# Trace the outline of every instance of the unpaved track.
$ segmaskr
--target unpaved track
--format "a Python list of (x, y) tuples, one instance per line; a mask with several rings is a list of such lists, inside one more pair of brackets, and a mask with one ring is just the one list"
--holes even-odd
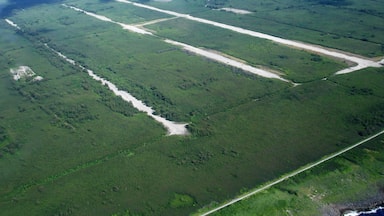
[(8, 19), (5, 19), (6, 22), (13, 27), (14, 27), (19, 30), (21, 30), (21, 28), (16, 24), (12, 21)]
[(189, 133), (186, 127), (187, 123), (179, 123), (171, 121), (159, 116), (153, 114), (154, 110), (146, 105), (141, 101), (136, 98), (127, 92), (122, 90), (119, 90), (117, 86), (111, 82), (97, 75), (91, 70), (88, 69), (81, 65), (77, 64), (74, 60), (69, 58), (61, 53), (53, 49), (46, 44), (45, 45), (46, 47), (57, 55), (62, 58), (69, 63), (73, 65), (77, 66), (83, 70), (86, 70), (89, 76), (95, 80), (100, 82), (104, 85), (108, 87), (114, 94), (121, 97), (125, 101), (129, 103), (138, 110), (144, 112), (149, 116), (156, 120), (158, 122), (162, 124), (168, 131), (168, 135), (188, 135)]
[(265, 39), (288, 46), (294, 47), (298, 49), (301, 49), (320, 54), (332, 57), (337, 58), (356, 63), (357, 65), (340, 71), (335, 73), (336, 75), (341, 74), (353, 72), (364, 68), (371, 67), (382, 67), (382, 65), (378, 62), (373, 61), (352, 55), (349, 55), (318, 46), (313, 45), (291, 40), (285, 39), (270, 35), (258, 32), (253, 31), (238, 27), (205, 19), (192, 16), (188, 14), (184, 14), (172, 11), (160, 9), (155, 7), (139, 3), (137, 3), (125, 0), (115, 0), (118, 2), (129, 4), (139, 7), (167, 14), (174, 16), (179, 17), (214, 26), (229, 30), (254, 37)]
[[(291, 83), (296, 86), (296, 84), (288, 80), (283, 78), (276, 74), (262, 69), (256, 68), (247, 64), (235, 60), (231, 58), (226, 57), (217, 53), (205, 50), (183, 43), (167, 39), (164, 39), (164, 42), (180, 47), (193, 53), (213, 60), (223, 64), (241, 69), (247, 72), (267, 78), (278, 79), (282, 81)], [(120, 25), (125, 29), (136, 33), (150, 35), (155, 35), (150, 32), (143, 29), (136, 27), (139, 25), (130, 25), (118, 22), (115, 21), (107, 17), (100, 15), (72, 6), (67, 5), (62, 3), (63, 6), (83, 13), (89, 16), (91, 16), (102, 21), (108, 22)]]
[(89, 16), (91, 16), (98, 19), (103, 21), (112, 23), (120, 25), (123, 29), (127, 29), (127, 30), (141, 34), (145, 34), (152, 35), (152, 33), (144, 30), (135, 26), (122, 23), (114, 21), (107, 17), (90, 12), (86, 11), (76, 7), (71, 6), (64, 4), (61, 5), (63, 6), (72, 9), (76, 11), (81, 12)]
[(237, 202), (247, 198), (253, 195), (261, 192), (290, 178), (306, 171), (338, 156), (344, 153), (365, 143), (383, 134), (384, 134), (384, 130), (371, 136), (351, 146), (341, 150), (326, 157), (314, 163), (309, 164), (293, 172), (289, 173), (278, 179), (259, 188), (237, 198), (225, 203), (222, 205), (200, 215), (202, 216), (206, 216), (213, 213), (218, 211)]
[(233, 67), (239, 68), (243, 70), (263, 77), (270, 78), (278, 79), (285, 82), (292, 82), (281, 77), (274, 73), (269, 72), (264, 70), (253, 67), (249, 65), (232, 59), (219, 54), (198, 48), (194, 47), (190, 45), (175, 41), (167, 39), (166, 38), (165, 42), (174, 45), (179, 46), (186, 50), (194, 53), (216, 61)]
[(153, 20), (142, 23), (136, 24), (133, 26), (142, 27), (148, 25), (150, 25), (162, 22), (168, 21), (174, 19), (178, 18), (176, 17), (172, 17), (170, 18), (166, 18)]

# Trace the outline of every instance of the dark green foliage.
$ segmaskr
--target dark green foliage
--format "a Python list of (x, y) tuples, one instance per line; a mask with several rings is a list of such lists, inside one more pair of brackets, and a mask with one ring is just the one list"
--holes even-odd
[(206, 7), (213, 9), (217, 9), (222, 7), (229, 1), (227, 0), (205, 0), (206, 2)]
[(210, 121), (201, 121), (197, 124), (195, 123), (191, 123), (187, 125), (187, 129), (195, 136), (200, 137), (209, 136), (213, 134), (214, 132), (213, 128), (212, 127), (209, 122)]
[[(132, 106), (133, 105), (125, 101), (121, 98), (117, 96), (116, 96), (104, 87), (99, 87), (94, 90), (101, 98), (99, 101), (108, 107), (111, 111), (120, 113), (127, 117), (131, 116), (136, 113), (138, 113), (137, 109)], [(88, 87), (84, 87), (87, 88), (88, 90)], [(86, 84), (83, 85), (86, 86)]]
[(369, 88), (358, 88), (354, 86), (353, 85), (350, 89), (350, 94), (353, 95), (373, 95), (373, 90)]
[(61, 102), (56, 102), (58, 103), (51, 104), (49, 107), (50, 110), (61, 119), (71, 124), (82, 123), (86, 121), (89, 121), (97, 119), (97, 116), (93, 115), (89, 110), (86, 104), (80, 104), (82, 103), (72, 105), (68, 105)]
[[(0, 105), (1, 124), (10, 138), (17, 137), (17, 142), (2, 142), (7, 145), (6, 159), (0, 162), (0, 198), (1, 214), (8, 215), (112, 215), (119, 212), (128, 215), (187, 215), (208, 203), (231, 198), (243, 188), (252, 188), (358, 141), (361, 137), (353, 131), (361, 123), (354, 125), (344, 117), (354, 115), (359, 116), (372, 111), (371, 107), (382, 103), (383, 75), (376, 69), (306, 83), (295, 87), (280, 81), (253, 76), (188, 53), (163, 42), (162, 38), (137, 34), (123, 30), (117, 25), (95, 19), (57, 4), (41, 6), (19, 12), (10, 18), (33, 34), (14, 34), (5, 22), (1, 22), (0, 48), (4, 58), (0, 58), (0, 67), (3, 72), (0, 78)], [(197, 46), (210, 45), (216, 50), (226, 47), (227, 52), (233, 50), (233, 42), (241, 42), (238, 51), (255, 61), (261, 58), (289, 73), (316, 79), (313, 72), (323, 79), (323, 71), (335, 70), (342, 65), (323, 57), (257, 40), (253, 49), (247, 49), (248, 38), (202, 25), (192, 25), (181, 18), (162, 22), (160, 26), (170, 26), (179, 29), (186, 23), (196, 35), (186, 34), (186, 38), (194, 37)], [(49, 41), (49, 45), (145, 102), (161, 115), (189, 123), (190, 136), (166, 136), (166, 130), (151, 118), (137, 111), (78, 68), (61, 59), (42, 45), (42, 41)], [(137, 23), (168, 17), (114, 1), (71, 0), (65, 2), (113, 18), (118, 22)], [(210, 10), (199, 5), (204, 0), (174, 1), (165, 3), (152, 1), (148, 4), (188, 11), (200, 11), (196, 17), (209, 12), (209, 20), (223, 16), (231, 22), (237, 22), (257, 28), (265, 27), (265, 23), (249, 21), (255, 15), (236, 15), (226, 12)], [(8, 69), (20, 63), (31, 66), (37, 74), (44, 76), (46, 81), (32, 84), (11, 81)], [(283, 186), (276, 202), (267, 202), (257, 205), (283, 208), (283, 212), (274, 212), (264, 215), (284, 215), (294, 200), (284, 200), (285, 197), (303, 198), (302, 190)], [(266, 3), (260, 10), (268, 8), (272, 3), (272, 10), (266, 10), (271, 19), (277, 4), (282, 6), (280, 12), (290, 17), (291, 2), (241, 0), (241, 5)], [(329, 165), (334, 172), (340, 172), (336, 164)], [(16, 38), (12, 43), (3, 41), (7, 38)], [(299, 68), (304, 74), (287, 68)], [(225, 40), (229, 43), (210, 43)], [(258, 51), (259, 56), (254, 56), (254, 51)], [(328, 9), (336, 7), (320, 6)], [(297, 31), (293, 26), (289, 31)], [(275, 53), (272, 60), (271, 50)]]
[(209, 161), (214, 155), (210, 152), (201, 150), (194, 152), (188, 152), (178, 157), (171, 156), (176, 162), (177, 165), (191, 167), (197, 168), (203, 165)]
[(0, 158), (1, 158), (6, 154), (13, 154), (19, 149), (21, 145), (18, 143), (14, 143), (10, 138), (7, 132), (6, 128), (0, 125)]
[(192, 206), (195, 202), (193, 198), (189, 195), (185, 194), (181, 194), (175, 193), (173, 198), (170, 201), (169, 206), (170, 204), (171, 208), (179, 208), (188, 207)]
[(343, 6), (351, 4), (348, 0), (311, 0), (312, 2), (323, 5), (342, 6)]
[(21, 147), (22, 146), (18, 143), (11, 143), (7, 145), (5, 145), (5, 146), (1, 148), (1, 151), (5, 152), (3, 153), (15, 154), (17, 150), (19, 150)]
[(366, 208), (373, 203), (382, 203), (382, 186), (384, 183), (382, 169), (384, 162), (382, 159), (384, 154), (383, 143), (383, 135), (359, 147), (309, 170), (262, 192), (236, 203), (213, 214), (217, 216), (244, 215), (284, 215), (288, 212), (299, 216), (316, 215), (342, 215), (346, 205), (350, 206), (354, 206), (359, 209)]
[[(283, 77), (296, 82), (305, 82), (329, 76), (347, 65), (336, 61), (327, 57), (294, 49), (265, 40), (233, 32), (216, 27), (210, 26), (192, 21), (181, 19), (176, 19), (165, 22), (162, 22), (152, 25), (147, 26), (156, 31), (157, 34), (167, 38), (186, 43), (198, 47), (202, 47), (209, 50), (215, 50), (231, 56), (245, 61), (249, 64), (258, 68), (261, 66), (281, 72)], [(181, 83), (180, 89), (188, 89), (201, 83), (189, 80), (184, 80), (185, 82)], [(243, 73), (245, 72), (235, 68), (231, 70), (236, 73)]]
[(316, 54), (311, 54), (311, 61), (318, 62), (322, 61), (322, 60), (321, 56), (320, 56)]
[[(276, 188), (283, 192), (285, 192), (289, 194), (294, 196), (298, 196), (298, 191), (291, 189), (290, 188), (279, 185), (277, 185)], [(292, 180), (291, 182), (293, 182)]]
[(8, 136), (7, 137), (6, 129), (4, 127), (0, 126), (0, 147), (2, 143), (6, 140)]
[(368, 108), (365, 112), (359, 114), (351, 115), (349, 118), (350, 123), (354, 124), (358, 127), (357, 132), (360, 136), (366, 136), (375, 132), (376, 132), (381, 129), (384, 128), (384, 103), (380, 103)]
[(4, 8), (0, 8), (0, 17), (6, 17), (10, 15), (11, 15), (12, 11), (16, 9), (23, 9), (34, 6), (39, 4), (43, 4), (59, 2), (61, 0), (9, 0)]
[(383, 6), (382, 2), (376, 1), (370, 1), (366, 4), (358, 0), (314, 0), (298, 1), (294, 0), (280, 1), (274, 1), (232, 0), (226, 4), (226, 7), (232, 7), (255, 12), (244, 17), (236, 14), (213, 11), (201, 13), (197, 16), (253, 30), (260, 32), (310, 43), (317, 44), (327, 47), (335, 48), (372, 57), (383, 56), (383, 52), (382, 48), (383, 42)]

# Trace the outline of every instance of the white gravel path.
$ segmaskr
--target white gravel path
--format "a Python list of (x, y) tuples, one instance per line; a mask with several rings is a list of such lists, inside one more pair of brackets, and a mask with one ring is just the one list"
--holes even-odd
[(230, 25), (209, 20), (192, 16), (188, 14), (184, 14), (172, 11), (161, 9), (151, 6), (139, 3), (132, 2), (127, 0), (115, 0), (118, 2), (130, 4), (139, 7), (175, 16), (218, 27), (254, 37), (265, 39), (278, 43), (289, 46), (328, 56), (341, 59), (352, 62), (356, 63), (358, 65), (345, 69), (344, 69), (335, 73), (336, 75), (354, 72), (354, 71), (369, 67), (382, 67), (381, 63), (364, 58), (346, 54), (341, 52), (334, 51), (329, 49), (301, 42), (285, 39), (278, 37), (242, 28)]
[[(183, 43), (167, 39), (163, 40), (167, 43), (177, 46), (201, 56), (214, 60), (223, 64), (238, 68), (250, 73), (258, 75), (263, 77), (268, 78), (278, 79), (285, 82), (291, 82), (292, 84), (296, 84), (288, 80), (283, 78), (276, 74), (262, 69), (256, 68), (242, 62), (234, 60), (233, 58), (226, 57), (217, 53), (205, 50)], [(130, 25), (114, 21), (107, 17), (89, 12), (79, 8), (63, 4), (63, 6), (83, 13), (103, 21), (112, 23), (117, 24), (121, 26), (125, 29), (138, 33), (143, 34), (154, 35), (150, 32), (148, 32), (133, 25)]]
[(69, 58), (61, 53), (53, 49), (46, 44), (45, 46), (57, 55), (65, 60), (71, 64), (79, 67), (83, 70), (86, 70), (89, 76), (95, 80), (100, 82), (104, 85), (108, 87), (114, 94), (121, 97), (125, 101), (130, 103), (138, 110), (144, 112), (151, 117), (163, 125), (168, 131), (168, 135), (188, 135), (189, 133), (186, 127), (188, 125), (185, 123), (179, 123), (171, 121), (159, 116), (153, 114), (154, 110), (150, 107), (146, 105), (141, 101), (134, 97), (126, 91), (119, 90), (117, 86), (111, 82), (95, 74), (93, 71), (86, 68), (81, 65), (78, 65), (74, 60)]

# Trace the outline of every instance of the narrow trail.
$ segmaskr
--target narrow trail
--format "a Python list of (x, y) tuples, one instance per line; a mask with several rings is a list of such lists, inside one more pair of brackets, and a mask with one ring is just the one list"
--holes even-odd
[(81, 12), (89, 16), (93, 17), (102, 21), (113, 23), (119, 25), (124, 29), (141, 34), (153, 35), (152, 34), (152, 33), (143, 29), (138, 27), (139, 26), (130, 25), (114, 21), (111, 19), (107, 17), (90, 12), (84, 10), (73, 6), (65, 5), (67, 4), (62, 4), (62, 6), (72, 9), (76, 11)]
[(36, 180), (32, 180), (20, 186), (15, 188), (5, 196), (2, 198), (6, 198), (8, 199), (12, 198), (16, 196), (19, 196), (25, 193), (33, 187), (48, 184), (57, 181), (57, 180), (69, 175), (82, 171), (101, 164), (106, 162), (119, 156), (130, 157), (134, 156), (135, 154), (131, 151), (127, 149), (123, 149), (125, 150), (120, 150), (115, 152), (108, 155), (103, 156), (102, 158), (91, 160), (75, 166), (62, 171), (59, 173), (54, 174), (41, 179)]
[(97, 81), (101, 82), (101, 84), (106, 86), (116, 95), (121, 97), (125, 101), (131, 104), (135, 108), (140, 111), (145, 112), (149, 116), (155, 120), (163, 125), (168, 131), (168, 135), (188, 135), (189, 133), (186, 127), (188, 125), (185, 123), (181, 123), (170, 121), (160, 116), (152, 114), (156, 112), (150, 107), (145, 104), (127, 92), (122, 90), (119, 90), (117, 86), (111, 82), (97, 75), (91, 70), (88, 69), (81, 65), (77, 64), (74, 60), (69, 58), (58, 51), (52, 48), (45, 44), (46, 47), (57, 55), (62, 58), (69, 63), (75, 66), (77, 66), (81, 69), (87, 71), (88, 75)]
[[(181, 47), (186, 50), (205, 57), (227, 65), (242, 69), (243, 70), (266, 78), (271, 78), (278, 79), (285, 82), (292, 82), (288, 80), (281, 77), (276, 74), (260, 69), (253, 67), (249, 65), (232, 59), (216, 53), (197, 48), (187, 44), (167, 39), (163, 40), (167, 43), (177, 46)], [(296, 83), (291, 83), (294, 84)]]
[(224, 204), (217, 207), (204, 213), (200, 214), (200, 216), (206, 216), (218, 211), (235, 203), (245, 199), (253, 195), (261, 192), (267, 189), (288, 179), (306, 171), (315, 167), (338, 156), (367, 142), (383, 134), (384, 134), (384, 130), (381, 131), (353, 145), (332, 154), (316, 162), (307, 165), (297, 170), (287, 174), (276, 180), (252, 191), (239, 197), (225, 203)]
[[(167, 130), (169, 135), (188, 135), (190, 134), (186, 127), (188, 123), (183, 123), (175, 122), (168, 120), (160, 116), (153, 114), (155, 111), (144, 103), (127, 92), (122, 90), (119, 90), (117, 86), (111, 82), (97, 75), (92, 71), (79, 64), (77, 64), (75, 60), (69, 58), (60, 52), (50, 47), (46, 44), (44, 44), (46, 47), (48, 49), (64, 60), (71, 64), (80, 68), (81, 69), (86, 71), (90, 77), (97, 81), (101, 82), (101, 84), (106, 86), (116, 95), (121, 97), (125, 101), (131, 104), (135, 108), (140, 111), (144, 112), (156, 121), (162, 124)], [(92, 13), (73, 7), (65, 5), (62, 6), (67, 7), (105, 21), (115, 23), (124, 26), (125, 24), (118, 23), (113, 21), (109, 18)], [(5, 19), (6, 22), (13, 27), (19, 30), (22, 30), (18, 25), (9, 19)], [(139, 29), (138, 32), (142, 34), (148, 34), (143, 30)], [(131, 28), (133, 26), (129, 26), (129, 30), (133, 30), (136, 31), (137, 27)]]
[(151, 6), (139, 3), (132, 2), (127, 0), (114, 0), (119, 2), (133, 5), (137, 7), (145, 8), (151, 10), (186, 19), (206, 24), (218, 27), (236, 32), (254, 37), (265, 39), (281, 44), (299, 49), (306, 50), (311, 52), (320, 54), (352, 62), (357, 64), (356, 66), (350, 67), (337, 72), (334, 74), (336, 75), (354, 72), (355, 71), (369, 67), (382, 67), (383, 65), (377, 62), (353, 55), (349, 55), (344, 53), (335, 51), (315, 45), (308, 44), (301, 42), (285, 39), (278, 37), (242, 28), (222, 23), (192, 16), (188, 14), (184, 14), (172, 11), (161, 9)]
[(19, 30), (21, 30), (21, 28), (16, 24), (12, 21), (8, 19), (5, 19), (6, 22), (13, 27)]
[(167, 21), (172, 20), (177, 18), (179, 17), (170, 17), (172, 18), (167, 18), (152, 20), (145, 22), (133, 25), (133, 26), (142, 27), (148, 25), (150, 25), (158, 23)]

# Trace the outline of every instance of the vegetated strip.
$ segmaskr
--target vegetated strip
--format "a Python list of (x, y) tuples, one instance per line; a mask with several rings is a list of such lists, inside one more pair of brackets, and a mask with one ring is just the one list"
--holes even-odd
[(227, 202), (222, 205), (204, 213), (200, 215), (202, 216), (206, 216), (213, 213), (218, 211), (237, 202), (247, 198), (253, 195), (261, 192), (290, 178), (306, 171), (310, 169), (336, 157), (344, 153), (365, 143), (383, 134), (384, 134), (384, 130), (381, 131), (353, 145), (341, 150), (326, 157), (314, 163), (309, 164), (293, 172), (289, 173), (274, 181), (265, 185), (239, 197)]
[(85, 14), (93, 17), (103, 21), (112, 23), (120, 25), (122, 28), (127, 30), (141, 34), (145, 34), (152, 35), (152, 33), (148, 31), (146, 31), (136, 26), (126, 24), (114, 21), (107, 17), (90, 12), (86, 11), (76, 7), (67, 5), (66, 4), (62, 4), (62, 6), (72, 9), (76, 11), (81, 12)]
[(364, 68), (371, 67), (383, 67), (380, 63), (373, 61), (350, 55), (345, 54), (340, 52), (332, 51), (328, 49), (322, 47), (309, 44), (306, 44), (302, 42), (294, 41), (262, 33), (253, 31), (238, 27), (205, 19), (192, 16), (188, 14), (184, 14), (172, 11), (160, 9), (155, 7), (139, 3), (132, 2), (127, 0), (117, 0), (115, 1), (125, 3), (155, 11), (187, 19), (202, 23), (226, 29), (243, 34), (251, 36), (269, 40), (285, 45), (325, 55), (337, 58), (342, 59), (356, 63), (358, 65), (336, 72), (335, 75), (353, 72)]
[[(247, 72), (267, 78), (271, 78), (278, 79), (285, 82), (290, 82), (295, 85), (297, 84), (285, 79), (274, 73), (265, 70), (259, 69), (238, 61), (232, 59), (216, 53), (201, 49), (192, 46), (187, 44), (175, 41), (168, 39), (163, 40), (167, 43), (177, 46), (201, 56), (208, 58), (227, 65), (241, 69)], [(63, 4), (63, 6), (86, 14), (87, 15), (94, 17), (100, 20), (112, 23), (117, 24), (130, 31), (142, 34), (154, 35), (150, 32), (148, 32), (135, 26), (125, 24), (114, 21), (107, 17), (89, 12), (79, 8)]]
[(125, 101), (131, 103), (134, 107), (140, 111), (144, 112), (151, 117), (163, 125), (168, 131), (168, 135), (188, 135), (189, 133), (186, 127), (187, 123), (179, 123), (171, 121), (159, 116), (153, 114), (154, 110), (146, 105), (141, 101), (137, 99), (127, 92), (118, 89), (116, 85), (107, 80), (96, 75), (93, 71), (86, 68), (81, 65), (79, 65), (73, 60), (64, 55), (58, 51), (57, 51), (45, 44), (46, 47), (71, 64), (77, 66), (83, 70), (86, 70), (89, 76), (105, 85), (116, 95), (121, 97)]
[(245, 71), (264, 77), (268, 78), (272, 78), (281, 80), (285, 82), (291, 82), (281, 77), (276, 74), (260, 69), (251, 66), (235, 60), (229, 58), (218, 54), (194, 47), (190, 45), (183, 43), (167, 39), (163, 40), (167, 43), (178, 46), (182, 47), (184, 49), (194, 53), (225, 64), (228, 65), (239, 68)]
[(132, 26), (135, 26), (140, 27), (148, 25), (150, 25), (162, 22), (167, 21), (178, 18), (179, 17), (173, 17), (169, 18), (165, 18), (153, 20), (142, 23), (136, 24)]
[(46, 184), (54, 181), (58, 179), (69, 175), (74, 173), (91, 167), (105, 162), (109, 160), (118, 156), (122, 156), (129, 157), (134, 156), (133, 152), (129, 150), (121, 150), (114, 153), (105, 156), (99, 159), (92, 160), (68, 169), (40, 180), (35, 180), (28, 183), (20, 186), (15, 189), (6, 196), (9, 197), (13, 197), (19, 194), (24, 193), (32, 187), (34, 186)]

